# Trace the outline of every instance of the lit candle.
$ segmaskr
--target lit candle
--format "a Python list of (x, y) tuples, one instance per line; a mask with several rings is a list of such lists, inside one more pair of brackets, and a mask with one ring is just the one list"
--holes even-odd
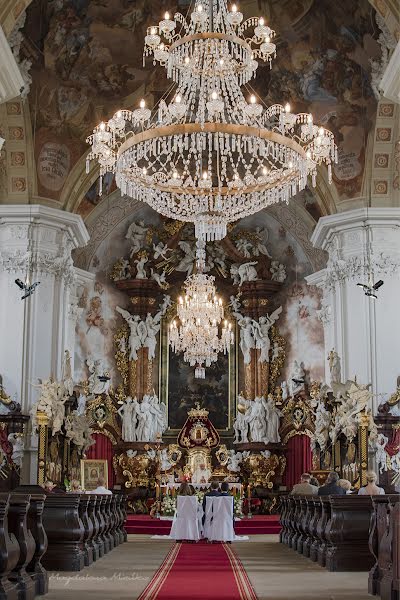
[(250, 509), (251, 493), (251, 485), (252, 484), (248, 483), (248, 490), (247, 488), (248, 493), (249, 507), (249, 511)]

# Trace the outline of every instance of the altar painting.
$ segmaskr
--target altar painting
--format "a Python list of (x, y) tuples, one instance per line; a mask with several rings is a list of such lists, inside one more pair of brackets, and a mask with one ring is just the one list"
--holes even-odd
[(204, 380), (194, 378), (194, 368), (184, 361), (182, 352), (178, 354), (169, 349), (166, 327), (163, 327), (160, 373), (160, 381), (161, 399), (167, 404), (168, 424), (168, 432), (175, 435), (183, 426), (187, 418), (187, 412), (198, 402), (200, 407), (208, 410), (210, 419), (217, 430), (222, 431), (227, 431), (232, 428), (232, 421), (235, 408), (235, 399), (237, 395), (236, 368), (237, 349), (235, 344), (229, 355), (219, 355), (218, 361), (206, 369), (206, 376)]

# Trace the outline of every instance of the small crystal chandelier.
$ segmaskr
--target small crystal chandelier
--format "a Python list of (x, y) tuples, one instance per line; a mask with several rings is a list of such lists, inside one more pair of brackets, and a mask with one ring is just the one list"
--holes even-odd
[(197, 242), (197, 253), (198, 257), (197, 264), (198, 272), (188, 277), (185, 282), (185, 296), (178, 299), (177, 308), (177, 314), (180, 324), (173, 320), (169, 329), (169, 342), (174, 352), (183, 352), (185, 361), (195, 368), (195, 378), (205, 379), (205, 367), (209, 367), (212, 363), (217, 361), (219, 353), (225, 353), (229, 351), (234, 338), (230, 323), (225, 320), (219, 338), (219, 326), (224, 318), (224, 312), (222, 299), (217, 297), (214, 283), (215, 278), (202, 272), (204, 265), (204, 259), (200, 257), (204, 251), (201, 247), (201, 242)]
[(115, 173), (117, 185), (122, 193), (147, 203), (158, 212), (168, 217), (194, 223), (196, 237), (205, 241), (225, 238), (228, 224), (280, 201), (286, 202), (307, 184), (308, 175), (316, 185), (317, 166), (323, 163), (328, 166), (328, 178), (331, 182), (331, 164), (337, 161), (337, 149), (332, 132), (314, 124), (312, 115), (306, 113), (292, 114), (290, 104), (264, 107), (253, 94), (243, 95), (242, 88), (255, 76), (259, 61), (271, 63), (277, 49), (272, 40), (276, 33), (260, 18), (252, 17), (244, 21), (235, 4), (228, 10), (226, 0), (196, 0), (189, 19), (177, 12), (172, 19), (168, 12), (157, 26), (149, 27), (145, 39), (144, 57), (152, 55), (154, 65), (160, 63), (176, 86), (151, 112), (143, 99), (136, 110), (120, 110), (107, 122), (100, 123), (86, 141), (92, 145), (87, 161), (87, 170), (91, 159), (98, 159), (101, 176), (110, 171)]

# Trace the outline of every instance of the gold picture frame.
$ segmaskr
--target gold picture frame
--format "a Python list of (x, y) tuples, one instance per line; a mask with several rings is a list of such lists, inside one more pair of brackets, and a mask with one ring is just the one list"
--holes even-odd
[(96, 489), (98, 486), (98, 481), (99, 477), (103, 477), (105, 480), (105, 486), (108, 490), (108, 461), (105, 459), (81, 459), (81, 485), (84, 490), (89, 491)]

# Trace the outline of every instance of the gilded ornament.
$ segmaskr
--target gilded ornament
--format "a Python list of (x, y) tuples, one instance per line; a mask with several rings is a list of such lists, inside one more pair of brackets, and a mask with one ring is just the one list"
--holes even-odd
[(216, 452), (215, 454), (217, 459), (222, 466), (228, 465), (227, 464), (229, 459), (229, 455), (228, 450), (225, 444), (222, 444)]
[(175, 466), (180, 460), (182, 456), (182, 452), (180, 448), (177, 444), (170, 444), (168, 447), (167, 455), (168, 459), (172, 466)]

